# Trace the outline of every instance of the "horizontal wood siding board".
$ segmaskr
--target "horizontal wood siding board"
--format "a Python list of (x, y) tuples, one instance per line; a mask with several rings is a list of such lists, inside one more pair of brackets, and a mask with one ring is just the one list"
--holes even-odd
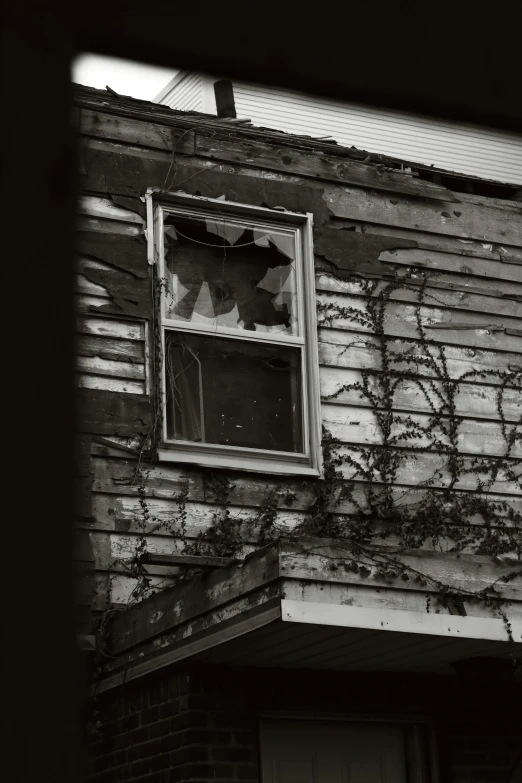
[[(429, 258), (429, 265), (442, 270), (462, 272), (458, 265), (467, 265), (468, 271), (463, 274), (475, 275), (475, 269), (480, 270), (482, 264), (476, 264), (475, 259), (484, 259), (495, 263), (502, 262), (498, 273), (494, 274), (496, 267), (486, 265), (483, 272), (477, 270), (476, 274), (495, 277), (501, 279), (513, 279), (503, 277), (504, 273), (503, 268), (512, 260), (517, 263), (522, 260), (522, 248), (504, 243), (498, 243), (435, 233), (415, 228), (412, 222), (402, 226), (397, 225), (391, 230), (389, 225), (351, 218), (341, 218), (330, 221), (329, 227), (342, 230), (346, 228), (378, 236), (382, 235), (415, 241), (420, 251), (436, 251), (425, 257)], [(422, 262), (421, 253), (416, 254), (409, 249), (407, 255), (412, 255), (413, 259), (420, 258), (418, 262), (414, 260), (412, 265), (426, 266)], [(463, 257), (452, 260), (438, 255), (440, 253)], [(401, 263), (404, 254), (402, 250), (398, 255), (397, 263)], [(384, 252), (380, 260), (388, 261)], [(393, 251), (390, 251), (389, 257), (392, 262)], [(520, 278), (516, 277), (512, 280), (520, 282)], [(507, 273), (513, 275), (513, 270)]]
[[(522, 338), (519, 320), (501, 315), (452, 310), (447, 308), (423, 306), (418, 309), (415, 305), (391, 302), (385, 307), (384, 326), (387, 337), (410, 338), (418, 331), (418, 314), (427, 340), (435, 346), (442, 343), (505, 352), (522, 353)], [(345, 309), (352, 308), (362, 313), (366, 312), (364, 299), (351, 296), (318, 292), (317, 299), (322, 308), (319, 314), (319, 325), (326, 328), (330, 325), (335, 325), (336, 329), (347, 330), (363, 334), (372, 333), (371, 325), (362, 324), (355, 321), (353, 315)]]
[(117, 221), (109, 219), (94, 217), (87, 215), (78, 215), (76, 222), (76, 231), (81, 231), (124, 236), (134, 239), (138, 239), (143, 233), (142, 228), (136, 224), (125, 221)]
[(93, 374), (88, 374), (76, 373), (76, 380), (77, 384), (80, 388), (89, 389), (98, 389), (118, 393), (129, 393), (143, 395), (146, 391), (144, 382), (127, 379), (115, 378), (104, 376), (100, 376)]
[(147, 319), (152, 319), (152, 293), (151, 280), (146, 278), (138, 279), (119, 270), (107, 270), (88, 268), (84, 268), (84, 274), (88, 281), (105, 289), (110, 297), (111, 302), (102, 304), (97, 308), (101, 312), (109, 312)]
[[(479, 313), (487, 313), (490, 318), (492, 312), (496, 315), (521, 319), (522, 326), (522, 297), (520, 302), (507, 296), (494, 297), (494, 289), (490, 291), (490, 296), (459, 290), (432, 287), (430, 277), (427, 284), (420, 292), (420, 279), (417, 284), (407, 279), (403, 288), (399, 287), (395, 288), (395, 283), (384, 281), (376, 287), (372, 294), (376, 298), (384, 289), (392, 291), (388, 300), (416, 303), (421, 299), (421, 293), (425, 304), (449, 309), (451, 313), (463, 310)], [(316, 289), (325, 292), (356, 295), (366, 297), (365, 286), (360, 279), (340, 280), (335, 274), (316, 274)]]
[[(345, 405), (333, 405), (329, 403), (322, 403), (322, 423), (340, 443), (367, 445), (380, 445), (383, 441), (383, 434), (373, 410)], [(459, 454), (484, 455), (500, 457), (507, 456), (522, 458), (522, 441), (515, 441), (509, 453), (502, 429), (501, 422), (470, 419), (461, 420), (458, 428), (457, 441)], [(398, 448), (411, 448), (439, 450), (428, 436), (420, 436), (399, 441)], [(432, 419), (428, 414), (408, 413), (407, 418), (420, 427), (428, 427)], [(441, 417), (441, 427), (436, 428), (434, 435), (443, 443), (449, 447), (450, 443), (448, 436), (443, 433), (442, 428), (449, 425), (449, 417)], [(411, 431), (406, 424), (397, 423), (392, 426), (390, 437), (404, 436)], [(509, 437), (513, 430), (520, 433), (520, 428), (515, 425), (506, 425), (506, 432)]]
[(406, 266), (414, 268), (418, 267), (421, 272), (425, 273), (430, 281), (441, 273), (447, 273), (449, 283), (452, 278), (455, 284), (461, 281), (462, 276), (466, 279), (469, 286), (482, 285), (487, 285), (493, 290), (502, 285), (511, 286), (510, 290), (518, 291), (522, 283), (522, 275), (515, 265), (503, 263), (500, 257), (494, 260), (488, 260), (470, 255), (457, 255), (434, 250), (425, 250), (421, 248), (417, 250), (384, 251), (379, 258), (383, 264), (389, 265), (390, 270)]
[[(406, 449), (399, 450), (400, 458), (395, 480), (398, 485), (402, 485), (415, 487), (426, 486), (426, 482), (433, 482), (434, 487), (449, 487), (451, 483), (451, 477), (447, 468), (447, 456), (428, 451), (419, 453)], [(454, 485), (455, 489), (460, 490), (477, 491), (485, 483), (481, 477), (474, 472), (473, 463), (474, 457), (463, 457), (461, 458), (462, 468), (459, 479)], [(514, 470), (517, 477), (516, 481), (508, 481), (504, 471), (500, 471), (497, 481), (487, 486), (490, 493), (520, 496), (522, 473), (522, 464), (516, 463)], [(356, 462), (362, 463), (361, 446), (351, 445), (341, 445), (338, 450), (339, 455), (342, 459), (346, 454)], [(352, 465), (342, 463), (340, 471), (344, 480), (352, 480), (361, 477)], [(382, 481), (382, 477), (376, 469), (373, 476), (377, 482)]]
[[(372, 335), (346, 329), (319, 327), (319, 362), (326, 366), (335, 366), (359, 369), (365, 368), (379, 370), (381, 366), (378, 349), (378, 338)], [(476, 372), (476, 382), (482, 383), (487, 378), (488, 384), (498, 384), (497, 374), (481, 376), (480, 371), (487, 373), (499, 370), (505, 373), (522, 371), (522, 357), (520, 353), (478, 349), (473, 347), (452, 345), (445, 342), (440, 342), (446, 357), (449, 376), (454, 380), (460, 379), (464, 372)], [(391, 336), (388, 341), (388, 347), (400, 357), (401, 352), (408, 351), (414, 355), (423, 356), (416, 340)], [(422, 365), (422, 376), (438, 378), (439, 374), (432, 371), (429, 366)], [(404, 367), (392, 358), (390, 366), (394, 369)], [(441, 330), (440, 337), (446, 338), (446, 330)], [(473, 378), (466, 378), (470, 383)]]
[(518, 247), (522, 246), (522, 206), (518, 215), (511, 211), (462, 202), (458, 205), (439, 203), (435, 205), (428, 205), (397, 193), (397, 198), (370, 191), (363, 194), (354, 189), (325, 184), (325, 199), (333, 215), (340, 218), (358, 220), (392, 226), (410, 226), (415, 229), (457, 237), (477, 239), (492, 242), (504, 243)]
[[(109, 221), (112, 226), (116, 222), (132, 223), (142, 227), (145, 221), (144, 216), (137, 211), (120, 206), (109, 199), (92, 195), (80, 195), (77, 204), (77, 211), (82, 214), (100, 218)], [(111, 122), (117, 122), (117, 119), (107, 115), (107, 119)]]
[(141, 380), (145, 380), (145, 369), (143, 364), (130, 363), (121, 361), (116, 361), (104, 359), (96, 356), (92, 357), (84, 357), (77, 357), (76, 364), (77, 368), (87, 374), (111, 377), (124, 379)]
[(149, 435), (152, 424), (152, 406), (149, 398), (140, 395), (127, 393), (123, 394), (104, 390), (78, 389), (76, 396), (77, 423), (83, 432), (94, 434), (130, 436), (135, 435)]
[[(342, 406), (347, 405), (370, 407), (371, 403), (361, 391), (352, 385), (362, 382), (362, 373), (357, 370), (327, 366), (322, 366), (320, 372), (320, 384), (322, 401)], [(456, 416), (466, 418), (477, 418), (499, 421), (498, 405), (500, 388), (487, 384), (487, 377), (484, 383), (469, 383), (464, 381), (458, 385), (454, 399)], [(410, 412), (432, 413), (433, 409), (427, 401), (425, 393), (431, 401), (436, 411), (442, 408), (441, 400), (435, 395), (432, 385), (419, 375), (416, 379), (406, 379), (394, 389), (393, 404), (394, 410)], [(518, 422), (522, 413), (522, 369), (517, 384), (513, 378), (513, 384), (502, 391), (500, 399), (506, 421)], [(379, 391), (380, 373), (372, 377), (365, 376), (371, 391)], [(440, 394), (444, 392), (441, 381), (431, 381)]]
[(135, 363), (143, 365), (145, 360), (145, 350), (144, 343), (134, 340), (126, 340), (119, 338), (110, 338), (93, 335), (81, 335), (77, 337), (75, 344), (75, 352), (82, 357), (98, 357), (103, 360), (108, 361), (119, 361), (129, 363)]
[(128, 340), (144, 340), (144, 326), (142, 322), (137, 322), (130, 320), (118, 320), (114, 318), (108, 317), (103, 318), (91, 316), (79, 316), (76, 320), (76, 332), (103, 337), (116, 338)]

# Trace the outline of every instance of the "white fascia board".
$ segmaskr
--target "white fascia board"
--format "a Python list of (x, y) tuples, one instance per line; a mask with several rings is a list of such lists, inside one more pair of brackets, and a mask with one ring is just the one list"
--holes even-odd
[[(469, 639), (506, 641), (508, 637), (505, 622), (500, 618), (488, 618), (417, 612), (417, 611), (353, 607), (345, 605), (329, 605), (324, 603), (288, 600), (284, 599), (281, 603), (283, 622), (305, 623), (324, 626), (381, 630)], [(522, 644), (522, 620), (510, 619), (513, 639), (516, 644)]]

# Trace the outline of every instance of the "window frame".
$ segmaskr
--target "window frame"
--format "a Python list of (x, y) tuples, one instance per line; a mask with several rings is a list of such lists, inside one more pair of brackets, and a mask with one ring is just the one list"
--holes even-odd
[[(165, 213), (175, 213), (184, 217), (227, 218), (247, 223), (254, 228), (279, 230), (295, 236), (296, 260), (296, 294), (299, 335), (286, 335), (282, 337), (273, 333), (192, 324), (164, 318), (165, 291), (163, 285), (159, 284), (159, 295), (154, 302), (154, 317), (160, 340), (160, 367), (156, 369), (156, 391), (161, 403), (161, 433), (156, 451), (159, 461), (182, 462), (197, 465), (276, 474), (310, 476), (322, 476), (321, 419), (317, 326), (313, 245), (313, 213), (293, 213), (283, 209), (271, 209), (218, 199), (194, 196), (179, 192), (165, 192), (151, 187), (146, 193), (148, 261), (155, 271), (156, 282), (165, 276), (163, 219)], [(304, 453), (299, 453), (184, 441), (169, 440), (166, 436), (166, 410), (167, 384), (165, 368), (165, 335), (167, 330), (190, 334), (212, 334), (249, 342), (273, 343), (288, 347), (299, 346), (301, 350), (301, 383)]]

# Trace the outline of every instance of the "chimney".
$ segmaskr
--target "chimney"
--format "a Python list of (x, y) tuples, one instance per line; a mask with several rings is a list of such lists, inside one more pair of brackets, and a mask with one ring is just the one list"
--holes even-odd
[(217, 111), (217, 116), (223, 118), (236, 118), (236, 113), (232, 81), (225, 79), (214, 82), (214, 88)]

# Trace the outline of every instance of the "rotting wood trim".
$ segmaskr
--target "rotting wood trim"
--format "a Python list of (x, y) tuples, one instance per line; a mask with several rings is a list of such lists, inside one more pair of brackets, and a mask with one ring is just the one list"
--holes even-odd
[(94, 686), (92, 692), (98, 693), (189, 657), (204, 650), (251, 632), (260, 627), (280, 619), (281, 615), (281, 604), (278, 596), (272, 597), (273, 589), (267, 588), (262, 602), (250, 608), (245, 608), (228, 619), (217, 618), (220, 622), (220, 635), (217, 639), (212, 619), (202, 618), (196, 621), (193, 634), (188, 635), (185, 628), (179, 628), (166, 639), (160, 639), (161, 647), (149, 642), (135, 650), (128, 650), (125, 656), (125, 668), (120, 667), (123, 656), (115, 656), (116, 661), (107, 660), (104, 666), (104, 672)]
[[(402, 171), (400, 167), (407, 166), (416, 177), (421, 172), (428, 175), (432, 184), (435, 177), (467, 182), (471, 188), (474, 183), (506, 188), (506, 186), (493, 180), (485, 180), (473, 175), (457, 174), (453, 171), (438, 168), (418, 162), (395, 158), (355, 148), (342, 146), (333, 141), (326, 141), (305, 136), (292, 135), (281, 131), (253, 126), (244, 127), (235, 122), (231, 128), (230, 123), (203, 113), (168, 110), (166, 106), (152, 105), (123, 105), (121, 101), (107, 100), (106, 96), (93, 96), (79, 95), (76, 91), (73, 103), (90, 111), (140, 120), (152, 124), (158, 124), (188, 130), (200, 128), (207, 132), (222, 135), (226, 138), (235, 133), (243, 139), (262, 140), (276, 144), (280, 147), (288, 147), (348, 159), (362, 163), (369, 155), (373, 163), (397, 173)], [(512, 201), (520, 201), (520, 191), (516, 191), (516, 186), (511, 186), (515, 191)]]
[[(256, 176), (250, 171), (238, 171), (226, 164), (210, 164), (206, 161), (194, 159), (177, 161), (173, 167), (171, 156), (166, 152), (129, 149), (122, 150), (111, 143), (91, 141), (89, 145), (84, 139), (79, 148), (79, 156), (83, 160), (84, 174), (80, 176), (80, 182), (84, 190), (90, 193), (109, 195), (140, 196), (149, 188), (157, 188), (161, 191), (173, 191), (180, 190), (190, 195), (199, 195), (215, 199), (223, 197), (237, 203), (274, 208), (283, 206), (290, 211), (305, 214), (310, 212), (314, 213), (314, 225), (320, 225), (330, 218), (330, 212), (323, 197), (323, 188), (312, 182), (305, 184), (280, 178)], [(91, 251), (94, 257), (104, 258)]]
[(202, 556), (159, 554), (148, 552), (142, 556), (141, 561), (143, 564), (187, 567), (191, 568), (206, 569), (226, 567), (236, 565), (241, 562), (239, 559), (233, 558)]
[(124, 614), (115, 616), (111, 625), (110, 636), (112, 653), (118, 654), (176, 626), (185, 623), (267, 585), (279, 577), (279, 562), (276, 544), (271, 544), (255, 552), (239, 565), (210, 570), (196, 576), (191, 580), (156, 594), (136, 605), (129, 608)]
[(281, 146), (276, 138), (245, 139), (237, 136), (231, 128), (187, 127), (172, 128), (170, 134), (167, 125), (149, 120), (130, 118), (120, 122), (104, 112), (87, 112), (82, 113), (83, 135), (163, 150), (171, 148), (176, 155), (193, 155), (267, 170), (282, 171), (323, 180), (394, 192), (404, 193), (420, 197), (458, 203), (460, 198), (443, 186), (428, 181), (415, 179), (417, 172), (406, 173), (397, 167), (389, 167), (377, 161), (366, 164), (354, 159), (346, 160), (347, 156), (329, 155), (324, 150), (302, 149), (298, 144)]

